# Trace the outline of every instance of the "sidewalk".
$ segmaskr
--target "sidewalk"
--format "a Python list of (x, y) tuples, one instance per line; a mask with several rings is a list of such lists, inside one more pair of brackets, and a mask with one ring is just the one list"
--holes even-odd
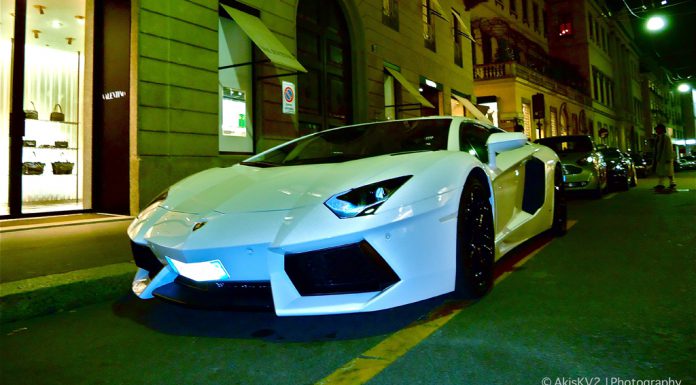
[[(136, 267), (133, 263), (126, 229), (133, 218), (104, 214), (84, 214), (16, 220), (0, 221), (0, 323), (68, 310), (89, 304), (112, 300), (129, 293)], [(677, 192), (667, 195), (655, 194), (656, 207), (668, 200), (684, 209), (687, 216), (696, 205), (696, 171), (684, 171), (676, 174)], [(621, 199), (621, 194), (654, 194), (652, 189), (657, 183), (657, 177), (640, 178), (637, 186), (629, 191), (606, 195), (605, 198)], [(676, 234), (692, 231), (696, 226), (696, 218), (691, 229), (676, 228), (671, 230)], [(584, 204), (595, 204), (590, 200), (581, 199)]]
[(111, 299), (128, 292), (133, 275), (135, 271), (126, 230), (133, 217), (104, 214), (80, 214), (0, 221), (0, 323), (66, 310), (87, 304)]

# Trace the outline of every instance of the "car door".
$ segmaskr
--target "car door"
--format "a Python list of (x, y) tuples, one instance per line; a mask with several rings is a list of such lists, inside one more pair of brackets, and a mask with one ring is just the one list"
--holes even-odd
[[(499, 238), (508, 236), (511, 230), (520, 224), (515, 222), (525, 219), (520, 217), (524, 201), (525, 171), (526, 160), (530, 160), (533, 152), (533, 146), (524, 146), (517, 149), (501, 152), (496, 158), (496, 166), (492, 171), (492, 178), (494, 198), (496, 203), (495, 210), (495, 222), (496, 242)], [(460, 142), (461, 150), (474, 154), (484, 163), (488, 163), (488, 151), (486, 144), (488, 137), (494, 132), (503, 132), (502, 130), (484, 125), (476, 122), (463, 122), (460, 131)]]

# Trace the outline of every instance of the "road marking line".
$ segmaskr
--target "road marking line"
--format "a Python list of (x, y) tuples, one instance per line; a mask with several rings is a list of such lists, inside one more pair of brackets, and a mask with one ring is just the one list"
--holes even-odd
[(601, 198), (606, 200), (614, 198), (618, 193), (614, 192), (615, 193), (611, 193), (603, 197), (604, 198)]
[[(366, 383), (426, 338), (446, 324), (466, 307), (471, 301), (448, 301), (432, 311), (425, 319), (416, 321), (410, 325), (392, 334), (373, 347), (347, 363), (315, 384), (319, 385), (354, 385)], [(552, 238), (513, 265), (513, 270), (523, 265), (551, 242)], [(508, 270), (495, 278), (494, 285), (498, 285), (513, 272)], [(578, 222), (568, 220), (568, 230)]]

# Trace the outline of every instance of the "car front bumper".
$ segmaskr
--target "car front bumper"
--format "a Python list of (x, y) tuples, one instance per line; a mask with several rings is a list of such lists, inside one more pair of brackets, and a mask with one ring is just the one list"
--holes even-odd
[[(254, 301), (270, 296), (272, 307), (280, 316), (350, 313), (385, 309), (410, 303), (447, 293), (454, 289), (455, 266), (456, 218), (460, 190), (455, 190), (410, 205), (368, 216), (340, 220), (324, 207), (254, 213), (197, 215), (174, 212), (159, 208), (146, 220), (136, 219), (129, 230), (135, 257), (139, 269), (133, 281), (133, 290), (142, 300), (155, 297), (188, 305), (210, 307), (253, 307), (268, 308), (268, 301)], [(174, 261), (192, 266), (218, 260), (224, 271), (222, 280), (199, 281), (183, 276), (177, 269)], [(195, 223), (206, 222), (198, 230), (192, 231)]]

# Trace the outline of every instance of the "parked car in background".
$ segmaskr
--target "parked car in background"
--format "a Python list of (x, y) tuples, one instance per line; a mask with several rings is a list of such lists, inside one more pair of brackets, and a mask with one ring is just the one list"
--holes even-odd
[(651, 165), (643, 154), (636, 153), (632, 153), (628, 156), (632, 159), (637, 176), (642, 177), (647, 177), (651, 170)]
[(607, 177), (610, 186), (623, 190), (628, 190), (630, 186), (634, 186), (637, 185), (635, 171), (631, 158), (623, 154), (618, 148), (612, 147), (608, 147), (599, 150), (602, 154), (607, 165)]
[(675, 171), (690, 170), (695, 170), (696, 168), (696, 156), (694, 155), (686, 155), (677, 160), (675, 160)]
[(591, 137), (586, 135), (574, 135), (570, 136), (561, 136), (549, 137), (536, 140), (536, 142), (551, 148), (558, 154), (562, 163), (564, 170), (565, 181), (564, 185), (567, 192), (578, 191), (588, 192), (595, 198), (600, 198), (607, 187), (607, 167), (604, 158), (595, 145)]

